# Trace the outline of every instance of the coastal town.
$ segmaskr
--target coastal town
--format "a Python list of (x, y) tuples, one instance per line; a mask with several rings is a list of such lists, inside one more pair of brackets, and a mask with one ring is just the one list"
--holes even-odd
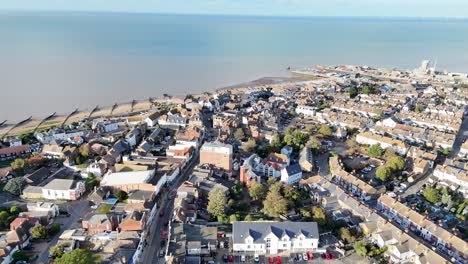
[(73, 263), (74, 259), (83, 259), (90, 263), (188, 263), (192, 264), (235, 263), (468, 263), (468, 78), (468, 74), (439, 71), (427, 60), (415, 69), (405, 70), (346, 65), (290, 69), (291, 77), (262, 79), (201, 94), (189, 94), (183, 97), (166, 94), (162, 97), (84, 112), (77, 110), (65, 116), (0, 125), (0, 263)]

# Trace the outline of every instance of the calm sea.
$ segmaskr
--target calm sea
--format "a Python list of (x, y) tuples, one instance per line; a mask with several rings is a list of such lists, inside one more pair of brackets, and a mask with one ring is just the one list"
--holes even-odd
[(446, 68), (455, 71), (468, 71), (468, 21), (367, 19), (337, 18), (293, 18), (134, 14), (96, 13), (14, 13), (2, 12), (0, 18), (0, 121), (5, 119), (16, 120), (30, 116), (40, 117), (55, 112), (63, 113), (76, 108), (88, 109), (98, 105), (104, 105), (169, 94), (183, 94), (209, 90), (265, 76), (283, 76), (287, 74), (284, 68), (322, 64), (365, 64), (375, 66), (414, 68), (424, 59), (438, 60), (438, 68)]

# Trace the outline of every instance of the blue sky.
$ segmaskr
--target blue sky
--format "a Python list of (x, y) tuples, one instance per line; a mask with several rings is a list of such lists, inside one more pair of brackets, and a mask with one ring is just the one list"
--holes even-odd
[(134, 12), (165, 13), (200, 14), (260, 15), (301, 16), (370, 16), (377, 17), (381, 16), (400, 17), (447, 17), (468, 18), (468, 0), (0, 0), (0, 10), (59, 10), (92, 11)]

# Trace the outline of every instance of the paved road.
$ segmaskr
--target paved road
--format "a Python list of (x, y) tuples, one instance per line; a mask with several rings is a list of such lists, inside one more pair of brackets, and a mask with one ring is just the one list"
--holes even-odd
[[(170, 194), (174, 192), (192, 173), (194, 168), (199, 162), (199, 158), (198, 153), (188, 165), (180, 177), (177, 177), (177, 180), (173, 183), (166, 189), (170, 190), (165, 192), (161, 196), (159, 208), (157, 212), (154, 220), (152, 224), (149, 228), (149, 232), (147, 240), (147, 247), (143, 250), (142, 263), (164, 263), (163, 259), (159, 258), (160, 243), (162, 234), (161, 230), (168, 232), (167, 227), (164, 226), (164, 222), (171, 220), (173, 212), (174, 206), (173, 200), (169, 200)], [(161, 218), (159, 215), (161, 210), (164, 211), (164, 215)], [(168, 244), (166, 241), (166, 246)]]
[[(68, 202), (69, 206), (68, 210), (70, 214), (70, 217), (59, 217), (55, 219), (55, 222), (61, 224), (61, 232), (54, 237), (48, 244), (48, 248), (57, 244), (59, 237), (63, 231), (74, 227), (78, 225), (77, 220), (81, 218), (86, 214), (89, 209), (89, 201), (85, 198), (80, 199), (82, 200)], [(41, 253), (35, 263), (48, 263), (49, 259), (48, 260), (49, 251), (47, 250)]]

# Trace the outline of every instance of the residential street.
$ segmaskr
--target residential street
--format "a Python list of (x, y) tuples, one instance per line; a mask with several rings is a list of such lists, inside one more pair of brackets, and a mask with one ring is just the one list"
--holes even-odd
[(51, 241), (47, 243), (47, 250), (41, 252), (38, 258), (35, 263), (45, 264), (48, 263), (48, 257), (49, 253), (48, 249), (52, 246), (57, 244), (59, 237), (62, 233), (65, 230), (77, 227), (79, 224), (77, 221), (85, 215), (89, 209), (89, 202), (85, 197), (80, 200), (68, 202), (69, 206), (68, 205), (70, 216), (68, 217), (64, 216), (60, 216), (54, 219), (54, 223), (61, 223), (61, 230)]
[[(154, 220), (152, 224), (149, 228), (149, 231), (146, 248), (143, 251), (142, 263), (164, 263), (159, 257), (159, 251), (161, 247), (160, 243), (162, 234), (161, 229), (168, 232), (167, 228), (163, 223), (172, 219), (173, 209), (174, 204), (172, 199), (169, 200), (169, 196), (174, 193), (181, 184), (190, 176), (193, 171), (194, 167), (199, 164), (199, 158), (198, 154), (196, 154), (189, 165), (188, 165), (183, 173), (179, 176), (175, 182), (169, 185), (166, 192), (162, 195), (159, 207)], [(164, 215), (161, 218), (159, 215), (161, 210), (164, 211)], [(168, 242), (167, 240), (165, 246), (167, 246)]]

